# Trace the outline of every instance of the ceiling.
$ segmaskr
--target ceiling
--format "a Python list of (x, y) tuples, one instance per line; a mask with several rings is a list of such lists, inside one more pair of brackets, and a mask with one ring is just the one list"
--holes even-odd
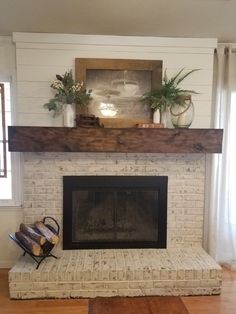
[(10, 35), (14, 32), (26, 32), (57, 33), (80, 34), (145, 36), (170, 37), (211, 37), (218, 38), (219, 42), (227, 42), (236, 43), (236, 0), (37, 0), (0, 0), (0, 35)]

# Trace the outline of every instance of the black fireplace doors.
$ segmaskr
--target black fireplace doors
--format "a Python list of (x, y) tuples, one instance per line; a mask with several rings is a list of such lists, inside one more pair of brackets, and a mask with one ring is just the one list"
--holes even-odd
[(63, 176), (63, 248), (68, 249), (91, 248), (89, 249), (102, 248), (166, 248), (167, 208), (167, 184), (168, 178), (164, 176)]

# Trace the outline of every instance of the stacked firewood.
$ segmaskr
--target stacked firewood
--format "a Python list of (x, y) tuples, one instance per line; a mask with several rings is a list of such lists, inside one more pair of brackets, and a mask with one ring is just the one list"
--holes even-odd
[(34, 225), (26, 225), (23, 223), (20, 224), (19, 231), (15, 233), (15, 236), (18, 241), (29, 251), (34, 255), (37, 256), (43, 255), (55, 245), (58, 244), (59, 240), (59, 236), (58, 236), (53, 228), (50, 228), (42, 222), (41, 221), (37, 221)]

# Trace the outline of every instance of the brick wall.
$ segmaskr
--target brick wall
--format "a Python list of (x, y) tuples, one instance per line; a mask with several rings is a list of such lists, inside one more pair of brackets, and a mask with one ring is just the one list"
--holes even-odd
[(205, 155), (199, 154), (168, 154), (112, 154), (74, 153), (24, 153), (24, 219), (26, 223), (31, 223), (47, 215), (55, 217), (61, 224), (62, 218), (62, 206), (63, 194), (62, 179), (63, 175), (124, 175), (145, 176), (152, 175), (156, 176), (163, 175), (168, 175), (168, 220), (167, 243), (168, 248), (175, 247), (202, 246), (205, 171)]

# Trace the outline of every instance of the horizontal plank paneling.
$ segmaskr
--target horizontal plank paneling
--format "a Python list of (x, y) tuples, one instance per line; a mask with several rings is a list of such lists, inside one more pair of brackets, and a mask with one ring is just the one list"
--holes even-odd
[(173, 47), (189, 47), (196, 48), (200, 47), (209, 48), (216, 48), (217, 42), (217, 38), (179, 38), (177, 37), (173, 38), (167, 37), (125, 36), (99, 35), (67, 34), (63, 34), (27, 33), (13, 32), (13, 41), (19, 43), (29, 43), (60, 44), (65, 43), (63, 44), (98, 45), (116, 45), (135, 46), (139, 45), (142, 46)]
[[(19, 107), (19, 111), (22, 111), (21, 105), (25, 103), (21, 101), (22, 98), (26, 99), (29, 98), (31, 99), (24, 102), (28, 103), (34, 101), (37, 103), (45, 103), (54, 95), (52, 90), (49, 88), (50, 84), (50, 82), (19, 82), (18, 85), (18, 94), (19, 98), (18, 101)], [(207, 86), (191, 85), (184, 85), (181, 87), (188, 89), (197, 91), (200, 94), (193, 95), (193, 100), (196, 105), (196, 108), (201, 108), (204, 110), (211, 106), (211, 96), (208, 91)], [(206, 114), (208, 114), (208, 112), (207, 112), (202, 111)], [(202, 105), (201, 102), (206, 102)], [(42, 101), (39, 99), (43, 98), (43, 100)], [(211, 86), (209, 86), (209, 89), (211, 89)], [(205, 103), (208, 102), (208, 104)]]
[[(33, 81), (42, 82), (50, 82), (55, 78), (55, 74), (62, 74), (68, 70), (69, 68), (65, 66), (49, 66), (27, 65), (29, 66), (23, 65), (18, 66), (17, 78), (19, 82), (29, 82)], [(200, 70), (191, 74), (184, 82), (189, 85), (195, 84), (201, 82), (202, 85), (211, 85), (212, 81), (212, 69), (198, 69)], [(167, 68), (167, 76), (172, 77), (182, 69), (182, 68)], [(183, 74), (185, 74), (192, 69), (184, 69)]]
[(204, 116), (210, 116), (211, 114), (211, 103), (206, 101), (198, 101), (194, 102), (194, 104), (195, 118), (199, 115), (203, 115), (204, 112)]
[(18, 113), (18, 125), (25, 125), (26, 121), (28, 126), (45, 126), (45, 125), (49, 126), (58, 127), (62, 125), (62, 116), (57, 116), (59, 117), (54, 118), (52, 113), (50, 113), (45, 110), (45, 113)]
[(21, 127), (9, 127), (9, 150), (13, 151), (50, 152), (107, 152), (140, 153), (220, 153), (222, 150), (222, 139), (223, 131), (214, 129), (137, 129), (133, 128), (127, 129), (79, 128)]
[(191, 128), (208, 128), (212, 127), (211, 120), (211, 116), (209, 115), (195, 115), (195, 117), (191, 125)]
[(95, 46), (97, 51), (104, 51), (104, 49), (107, 51), (117, 51), (115, 52), (121, 51), (134, 52), (132, 51), (142, 50), (143, 52), (170, 53), (185, 53), (189, 54), (193, 53), (204, 54), (210, 54), (212, 51), (212, 47), (200, 47), (202, 46), (197, 47), (171, 46), (156, 46), (152, 45), (142, 46), (138, 44), (131, 46), (126, 45), (124, 49), (124, 41), (121, 45), (115, 45), (111, 44), (107, 45), (97, 44), (99, 45), (92, 44), (88, 45), (70, 44), (60, 44), (26, 43), (17, 43), (16, 45), (17, 49), (23, 49), (52, 50), (50, 49), (59, 50), (70, 50), (87, 51), (91, 50), (91, 47)]
[(74, 51), (60, 50), (43, 50), (21, 49), (17, 50), (17, 65), (39, 65), (68, 66), (74, 64), (74, 58), (103, 58), (132, 59), (163, 60), (164, 67), (168, 67), (173, 68), (181, 66), (187, 68), (212, 68), (212, 55), (204, 54), (193, 53), (189, 54), (179, 53), (159, 53), (155, 52), (145, 53), (142, 50), (140, 51), (129, 52), (123, 51), (119, 52), (102, 50), (104, 51), (97, 51), (95, 47), (91, 47), (91, 50), (85, 51), (80, 51), (72, 50)]
[[(19, 97), (18, 100), (18, 104), (19, 108), (18, 112), (21, 113), (32, 113), (30, 114), (36, 113), (34, 114), (41, 113), (45, 113), (49, 114), (48, 110), (43, 107), (44, 104), (48, 102), (48, 98), (46, 97), (36, 97), (38, 98), (32, 97)], [(209, 101), (193, 100), (194, 104), (195, 116), (202, 115), (203, 111), (205, 115), (209, 116), (211, 113), (211, 102)]]
[[(49, 97), (47, 98), (54, 96), (53, 90), (49, 87), (51, 82), (37, 82), (33, 81), (31, 82), (18, 82), (18, 97), (33, 97), (31, 98), (40, 97)], [(209, 91), (211, 91), (211, 87), (209, 84), (208, 86), (204, 85), (192, 85), (182, 84), (181, 88), (192, 90), (197, 90), (199, 93), (199, 95), (194, 95), (195, 99), (204, 100), (210, 100), (211, 98), (211, 94), (210, 96)]]
[(62, 74), (68, 71), (69, 67), (67, 66), (48, 66), (28, 65), (18, 65), (17, 78), (20, 83), (21, 81), (26, 82), (34, 81), (41, 82), (51, 82), (54, 78), (55, 80), (55, 74)]
[(52, 98), (54, 95), (53, 91), (50, 87), (50, 82), (18, 82), (17, 90), (18, 92), (18, 97), (29, 97), (36, 98), (40, 97)]
[[(37, 125), (56, 125), (52, 115), (43, 109), (42, 105), (55, 95), (50, 88), (50, 83), (54, 79), (56, 74), (61, 74), (70, 69), (74, 70), (75, 58), (104, 58), (158, 60), (163, 60), (163, 72), (166, 68), (169, 78), (183, 67), (187, 70), (198, 68), (201, 70), (193, 74), (186, 79), (181, 86), (186, 89), (194, 90), (201, 93), (192, 97), (195, 105), (195, 118), (193, 126), (198, 127), (208, 127), (210, 123), (210, 119), (212, 91), (213, 50), (217, 42), (212, 39), (204, 39), (152, 38), (108, 36), (98, 36), (50, 34), (21, 34), (17, 33), (13, 35), (16, 42), (18, 92), (18, 110), (19, 116), (18, 123), (22, 125), (32, 125), (37, 122)], [(31, 106), (30, 102), (36, 104)]]
[[(209, 69), (199, 68), (199, 71), (194, 72), (186, 78), (180, 85), (180, 86), (187, 85), (200, 85), (198, 84), (205, 85), (211, 85), (212, 83), (212, 69)], [(168, 67), (166, 71), (168, 79), (176, 75), (183, 67), (175, 69), (173, 69)], [(189, 71), (193, 69), (193, 68), (190, 69), (184, 68), (183, 72), (180, 75), (180, 76), (185, 74)]]
[(18, 112), (21, 113), (29, 113), (33, 114), (40, 113), (49, 113), (48, 110), (43, 107), (44, 104), (48, 102), (48, 98), (46, 97), (37, 98), (29, 97), (19, 97), (18, 100), (18, 108), (19, 106)]

